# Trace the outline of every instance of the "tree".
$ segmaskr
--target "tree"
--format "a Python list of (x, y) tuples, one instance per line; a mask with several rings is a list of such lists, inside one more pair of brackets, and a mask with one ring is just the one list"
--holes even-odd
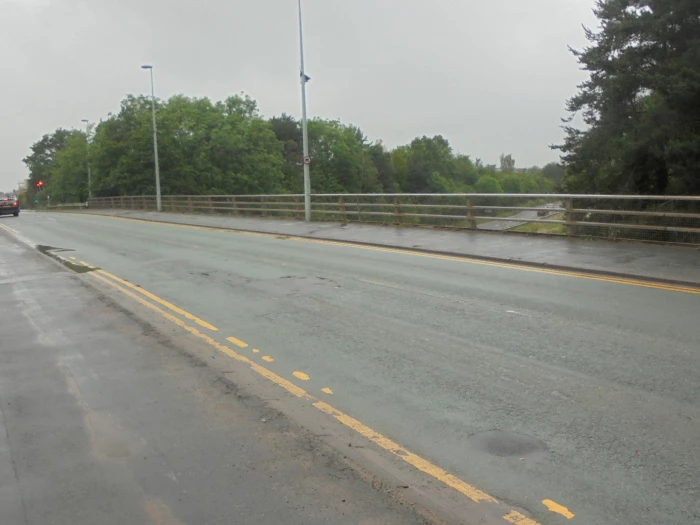
[(68, 136), (63, 148), (56, 152), (50, 185), (47, 186), (47, 194), (51, 196), (52, 202), (84, 202), (88, 197), (87, 152), (87, 146), (86, 135), (80, 131)]
[(502, 188), (505, 193), (513, 194), (521, 192), (521, 181), (522, 177), (518, 174), (514, 173), (509, 173), (502, 177), (500, 183)]
[(503, 189), (502, 189), (500, 184), (496, 178), (490, 175), (486, 175), (481, 177), (477, 182), (475, 188), (477, 193), (503, 193)]
[(284, 187), (293, 193), (303, 193), (303, 140), (301, 128), (299, 124), (293, 117), (284, 113), (279, 117), (273, 117), (269, 121), (273, 131), (283, 147), (284, 162), (283, 171), (283, 182)]
[(515, 161), (511, 154), (506, 155), (502, 154), (500, 156), (500, 168), (502, 172), (509, 173), (515, 171)]
[(412, 141), (407, 152), (407, 170), (404, 191), (411, 193), (424, 193), (444, 191), (445, 180), (452, 180), (453, 162), (453, 153), (448, 141), (439, 135), (431, 138), (425, 136)]
[(58, 152), (65, 148), (66, 144), (71, 137), (80, 132), (60, 128), (50, 134), (46, 134), (38, 141), (31, 146), (31, 154), (24, 158), (23, 161), (29, 170), (28, 188), (33, 188), (39, 180), (44, 181), (49, 187), (55, 166), (56, 156)]
[(565, 172), (565, 168), (561, 164), (552, 162), (548, 164), (543, 167), (541, 171), (543, 176), (553, 182), (555, 186), (560, 186), (564, 178)]
[[(554, 147), (561, 150), (563, 163), (569, 174), (565, 182), (567, 189), (574, 191), (603, 192), (627, 192), (651, 194), (700, 192), (700, 173), (697, 168), (700, 164), (700, 3), (696, 0), (598, 0), (595, 12), (601, 23), (602, 30), (598, 34), (586, 28), (586, 37), (592, 45), (582, 50), (572, 50), (582, 68), (590, 72), (590, 78), (580, 86), (580, 92), (568, 101), (567, 108), (572, 116), (566, 122), (564, 144)], [(587, 129), (577, 129), (571, 124), (573, 115), (581, 113)]]

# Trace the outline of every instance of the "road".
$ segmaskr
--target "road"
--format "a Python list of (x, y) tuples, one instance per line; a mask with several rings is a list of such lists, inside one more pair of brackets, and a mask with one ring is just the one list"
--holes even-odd
[(84, 215), (24, 213), (18, 220), (1, 221), (38, 244), (71, 250), (62, 254), (92, 264), (160, 296), (211, 324), (260, 350), (253, 359), (270, 358), (265, 366), (365, 424), (468, 483), (531, 514), (538, 523), (685, 525), (700, 521), (700, 331), (697, 325), (700, 295), (676, 291), (664, 285), (637, 286), (546, 271), (528, 271), (503, 264), (467, 262), (449, 258), (341, 245)]
[[(507, 217), (510, 219), (523, 219), (522, 222), (518, 221), (518, 222), (509, 220), (505, 221), (496, 219), (492, 221), (483, 223), (478, 225), (477, 228), (482, 230), (501, 231), (510, 230), (529, 223), (532, 220), (538, 219), (537, 210), (532, 211), (524, 210)], [(559, 208), (562, 203), (550, 203), (554, 207)], [(545, 218), (553, 213), (548, 213)]]

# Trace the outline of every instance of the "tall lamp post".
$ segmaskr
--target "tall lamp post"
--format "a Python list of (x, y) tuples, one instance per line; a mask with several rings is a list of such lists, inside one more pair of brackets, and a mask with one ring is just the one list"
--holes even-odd
[(86, 160), (88, 179), (88, 197), (89, 201), (92, 197), (91, 188), (91, 175), (90, 160), (89, 137), (89, 121), (86, 119), (82, 119), (82, 122), (86, 124)]
[(306, 83), (310, 80), (305, 71), (303, 37), (301, 0), (298, 0), (299, 24), (300, 58), (300, 73), (302, 97), (302, 120), (303, 146), (304, 192), (305, 214), (305, 222), (311, 222), (311, 196), (310, 173), (310, 167), (311, 157), (309, 156), (308, 133), (307, 111), (306, 102)]
[(146, 69), (150, 70), (151, 86), (151, 94), (153, 129), (153, 140), (155, 164), (156, 201), (156, 207), (158, 212), (162, 212), (159, 166), (159, 162), (157, 140), (156, 113), (155, 108), (154, 82), (153, 77), (153, 65), (143, 65), (141, 69)]

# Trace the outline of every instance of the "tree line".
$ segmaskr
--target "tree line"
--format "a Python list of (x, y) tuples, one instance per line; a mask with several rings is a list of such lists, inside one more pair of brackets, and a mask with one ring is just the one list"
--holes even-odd
[[(219, 102), (179, 95), (156, 103), (161, 186), (162, 194), (283, 194), (303, 192), (302, 135), (300, 122), (285, 114), (266, 119), (260, 115), (255, 101), (245, 95), (236, 95)], [(511, 155), (501, 155), (500, 166), (484, 164), (481, 160), (455, 153), (447, 140), (441, 136), (416, 138), (410, 144), (389, 149), (380, 141), (370, 142), (360, 128), (333, 120), (313, 119), (308, 122), (311, 165), (312, 193), (445, 193), (468, 192), (497, 193), (547, 193), (558, 188), (565, 171), (556, 162), (541, 168), (517, 169)], [(155, 193), (153, 143), (150, 98), (129, 96), (122, 103), (118, 113), (110, 115), (86, 131), (60, 129), (44, 136), (31, 146), (31, 153), (24, 160), (30, 172), (28, 187), (33, 188), (39, 179), (46, 183), (45, 197), (50, 195), (54, 202), (84, 201), (88, 196), (88, 157), (91, 177), (90, 188), (94, 197), (151, 194)]]

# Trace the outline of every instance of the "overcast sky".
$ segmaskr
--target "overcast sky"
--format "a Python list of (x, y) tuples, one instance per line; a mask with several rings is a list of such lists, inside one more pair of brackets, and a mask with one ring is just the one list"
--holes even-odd
[[(381, 139), (390, 147), (406, 143), (416, 136), (442, 134), (458, 152), (496, 164), (500, 153), (512, 153), (518, 166), (541, 165), (558, 157), (547, 146), (561, 140), (560, 118), (565, 116), (564, 104), (585, 77), (566, 47), (585, 45), (581, 25), (595, 26), (592, 0), (303, 0), (307, 74), (311, 76), (308, 98), (309, 116), (336, 119), (360, 126), (371, 140)], [(0, 123), (0, 191), (12, 188), (28, 174), (22, 161), (34, 141), (58, 127), (82, 127), (81, 118), (96, 121), (117, 110), (124, 95), (148, 93), (149, 78), (139, 65), (151, 62), (155, 67), (157, 97), (166, 98), (176, 93), (220, 99), (243, 90), (254, 97), (263, 115), (300, 114), (297, 0), (0, 0)]]

